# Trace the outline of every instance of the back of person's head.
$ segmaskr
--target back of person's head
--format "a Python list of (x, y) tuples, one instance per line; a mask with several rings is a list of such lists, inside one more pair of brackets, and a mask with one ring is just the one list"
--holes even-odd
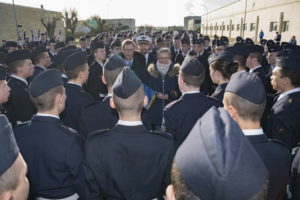
[(223, 78), (229, 80), (231, 76), (235, 71), (235, 70), (237, 67), (235, 63), (233, 61), (234, 56), (232, 53), (225, 51), (220, 53), (215, 53), (210, 56), (208, 60), (209, 60), (210, 67), (214, 70), (215, 70), (219, 71)]
[(238, 72), (232, 75), (231, 79), (226, 87), (223, 102), (226, 109), (230, 106), (233, 106), (237, 112), (240, 117), (245, 120), (256, 121), (260, 121), (265, 109), (266, 101), (266, 95), (263, 83), (261, 81), (257, 75), (253, 73), (242, 72)]
[(110, 56), (104, 65), (103, 69), (103, 73), (107, 87), (111, 88), (116, 80), (118, 76), (123, 69), (125, 65), (126, 65), (124, 61), (120, 55), (115, 54), (111, 56)]
[(80, 72), (85, 71), (87, 67), (88, 69), (87, 61), (87, 57), (85, 53), (81, 52), (77, 52), (73, 54), (68, 56), (65, 60), (63, 64), (64, 69), (66, 74), (69, 79), (69, 80), (78, 78)]
[(196, 59), (190, 58), (186, 58), (180, 67), (179, 75), (187, 86), (199, 88), (202, 84), (205, 78), (205, 69), (203, 65)]
[(55, 105), (56, 101), (57, 95), (63, 96), (64, 94), (64, 89), (61, 77), (59, 72), (55, 69), (51, 69), (43, 72), (34, 77), (29, 87), (29, 95), (31, 100), (35, 106), (38, 110), (39, 111), (49, 111), (53, 109)]
[(144, 102), (145, 95), (143, 87), (141, 82), (139, 78), (126, 66), (118, 76), (113, 86), (113, 100), (116, 107), (120, 116), (124, 116), (140, 115)]
[(263, 162), (248, 140), (243, 134), (240, 128), (223, 108), (218, 109), (214, 107), (209, 110), (197, 121), (187, 137), (177, 151), (174, 160), (171, 175), (171, 182), (173, 186), (174, 194), (176, 200), (184, 200), (188, 199), (197, 200), (203, 199), (216, 200), (238, 200), (242, 199), (263, 200), (267, 199), (268, 181), (268, 172)]

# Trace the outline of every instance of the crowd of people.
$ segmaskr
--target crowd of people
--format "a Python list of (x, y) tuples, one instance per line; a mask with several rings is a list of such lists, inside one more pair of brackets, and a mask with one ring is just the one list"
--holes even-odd
[(300, 200), (300, 152), (298, 148), (300, 138), (300, 47), (293, 43), (262, 39), (257, 45), (252, 39), (239, 37), (233, 43), (225, 36), (211, 38), (195, 32), (182, 30), (180, 31), (100, 33), (94, 37), (80, 36), (78, 44), (74, 37), (67, 37), (65, 41), (43, 38), (38, 41), (27, 42), (21, 46), (15, 41), (5, 41), (0, 51), (0, 200), (74, 200), (79, 199), (122, 200), (175, 200)]

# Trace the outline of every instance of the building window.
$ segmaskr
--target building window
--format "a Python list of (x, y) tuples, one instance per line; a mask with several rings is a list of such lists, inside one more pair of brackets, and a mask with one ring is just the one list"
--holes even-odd
[(250, 31), (254, 31), (256, 28), (256, 24), (255, 23), (251, 23), (250, 26)]
[(231, 28), (231, 30), (234, 30), (234, 25), (232, 25)]
[(243, 29), (243, 30), (247, 30), (247, 24), (244, 24)]
[(275, 31), (277, 31), (278, 26), (278, 22), (271, 22), (270, 25), (270, 32)]
[(227, 31), (229, 31), (229, 29), (230, 25), (227, 25)]
[(225, 31), (225, 25), (223, 25), (222, 30)]
[(289, 30), (289, 21), (283, 21), (282, 24), (282, 32), (285, 32)]
[(238, 24), (237, 27), (237, 31), (241, 30), (240, 29), (240, 24)]
[(201, 20), (199, 19), (198, 19), (193, 22), (196, 24), (201, 24)]

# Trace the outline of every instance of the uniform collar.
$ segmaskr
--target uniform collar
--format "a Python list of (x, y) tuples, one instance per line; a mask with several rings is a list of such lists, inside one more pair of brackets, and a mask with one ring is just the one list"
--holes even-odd
[(187, 91), (189, 92), (184, 92), (182, 95), (182, 96), (186, 94), (197, 94), (201, 92), (199, 91)]
[(38, 65), (35, 66), (38, 67), (44, 70), (44, 71), (48, 70), (46, 68)]
[(242, 130), (245, 136), (254, 136), (263, 135), (264, 133), (262, 129), (245, 129), (247, 130)]
[(300, 92), (300, 87), (296, 88), (295, 88), (287, 91), (280, 94), (277, 101), (288, 95), (296, 92)]
[(41, 113), (37, 113), (36, 116), (45, 117), (50, 117), (58, 119), (60, 119), (58, 116), (50, 114)]
[(258, 69), (262, 66), (260, 65), (258, 66), (257, 66), (249, 70), (249, 72), (254, 72), (254, 70)]
[(75, 85), (81, 87), (83, 87), (79, 84), (74, 82), (69, 81), (71, 82), (67, 82), (70, 84)]
[(142, 121), (127, 121), (119, 120), (117, 124), (119, 125), (128, 126), (138, 126), (143, 125)]
[(27, 80), (13, 74), (11, 74), (11, 78), (12, 77), (23, 82), (27, 85), (28, 85), (28, 84)]

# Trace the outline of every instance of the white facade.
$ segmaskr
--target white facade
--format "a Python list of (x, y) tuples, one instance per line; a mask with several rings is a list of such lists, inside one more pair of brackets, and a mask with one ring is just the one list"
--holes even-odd
[[(276, 35), (276, 31), (280, 32), (282, 36), (282, 41), (289, 41), (294, 34), (300, 42), (300, 0), (239, 0), (237, 1), (215, 10), (211, 11), (206, 14), (201, 16), (202, 20), (201, 30), (202, 34), (212, 35), (216, 34), (220, 36), (224, 35), (230, 38), (234, 38), (238, 36), (241, 36), (245, 38), (249, 37), (256, 41), (260, 40), (258, 36), (260, 31), (263, 30), (266, 39), (274, 39)], [(243, 33), (242, 27), (244, 23), (245, 18), (245, 26), (246, 28)]]

